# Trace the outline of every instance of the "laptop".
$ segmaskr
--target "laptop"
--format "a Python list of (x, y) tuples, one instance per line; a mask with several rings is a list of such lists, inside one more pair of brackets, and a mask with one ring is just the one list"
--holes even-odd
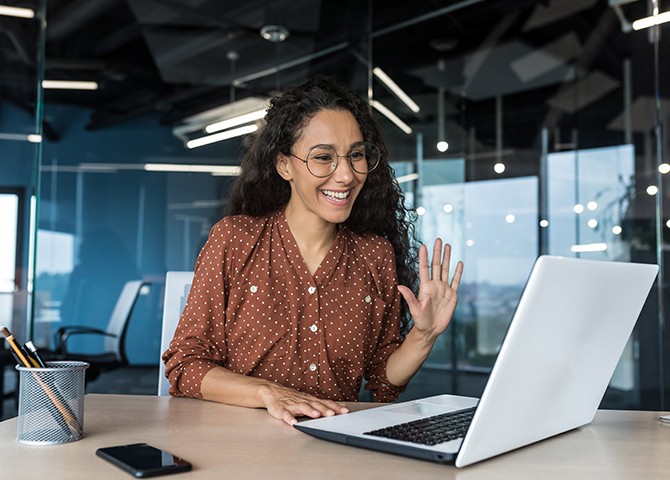
[[(480, 399), (446, 394), (400, 403), (396, 403), (336, 416), (300, 421), (294, 427), (310, 435), (335, 442), (463, 467), (588, 424), (592, 421), (658, 272), (658, 265), (577, 259), (541, 255), (535, 262), (482, 395)], [(439, 425), (446, 421), (452, 423), (444, 432)]]

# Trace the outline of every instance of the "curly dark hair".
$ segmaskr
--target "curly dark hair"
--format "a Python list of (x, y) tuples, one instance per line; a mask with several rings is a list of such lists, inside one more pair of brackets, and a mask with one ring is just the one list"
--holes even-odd
[[(369, 105), (353, 92), (326, 76), (320, 75), (310, 78), (297, 86), (289, 87), (272, 98), (265, 120), (265, 125), (252, 137), (241, 164), (241, 173), (232, 188), (228, 203), (228, 215), (244, 214), (259, 217), (278, 211), (288, 203), (291, 193), (290, 184), (279, 176), (275, 166), (279, 154), (289, 155), (295, 142), (299, 139), (303, 129), (312, 117), (321, 110), (346, 110), (354, 115), (365, 141), (375, 143), (380, 149), (380, 164), (370, 173), (344, 225), (357, 234), (375, 233), (389, 240), (394, 250), (399, 283), (415, 291), (419, 281), (416, 269), (415, 231), (412, 221), (415, 214), (404, 207), (404, 195), (396, 180), (388, 159), (388, 151), (384, 141), (381, 129), (370, 113)], [(410, 322), (408, 307), (402, 299), (401, 330), (406, 335)]]

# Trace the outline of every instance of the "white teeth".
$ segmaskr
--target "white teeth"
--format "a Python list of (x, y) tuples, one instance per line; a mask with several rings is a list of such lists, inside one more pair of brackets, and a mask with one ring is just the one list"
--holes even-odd
[(327, 196), (338, 199), (344, 199), (346, 198), (350, 195), (350, 191), (343, 192), (339, 192), (323, 190), (322, 192)]

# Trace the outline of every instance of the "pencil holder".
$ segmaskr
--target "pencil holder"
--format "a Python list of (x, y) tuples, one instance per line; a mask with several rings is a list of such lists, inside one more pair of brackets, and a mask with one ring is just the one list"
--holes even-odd
[(61, 444), (78, 440), (84, 436), (83, 426), (85, 371), (89, 364), (85, 362), (73, 361), (47, 362), (46, 368), (30, 368), (19, 366), (15, 367), (19, 372), (18, 422), (17, 441), (24, 444), (41, 445)]

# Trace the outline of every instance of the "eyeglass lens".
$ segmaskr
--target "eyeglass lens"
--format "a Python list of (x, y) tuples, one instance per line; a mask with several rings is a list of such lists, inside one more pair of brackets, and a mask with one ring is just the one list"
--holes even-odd
[[(307, 167), (312, 174), (319, 177), (327, 176), (333, 173), (337, 167), (339, 157), (345, 157), (345, 155), (339, 156), (333, 147), (324, 145), (320, 145), (312, 148), (309, 152), (307, 158)], [(379, 161), (379, 151), (376, 145), (364, 142), (355, 146), (346, 156), (349, 160), (351, 167), (358, 173), (364, 174), (373, 170), (377, 165)]]

